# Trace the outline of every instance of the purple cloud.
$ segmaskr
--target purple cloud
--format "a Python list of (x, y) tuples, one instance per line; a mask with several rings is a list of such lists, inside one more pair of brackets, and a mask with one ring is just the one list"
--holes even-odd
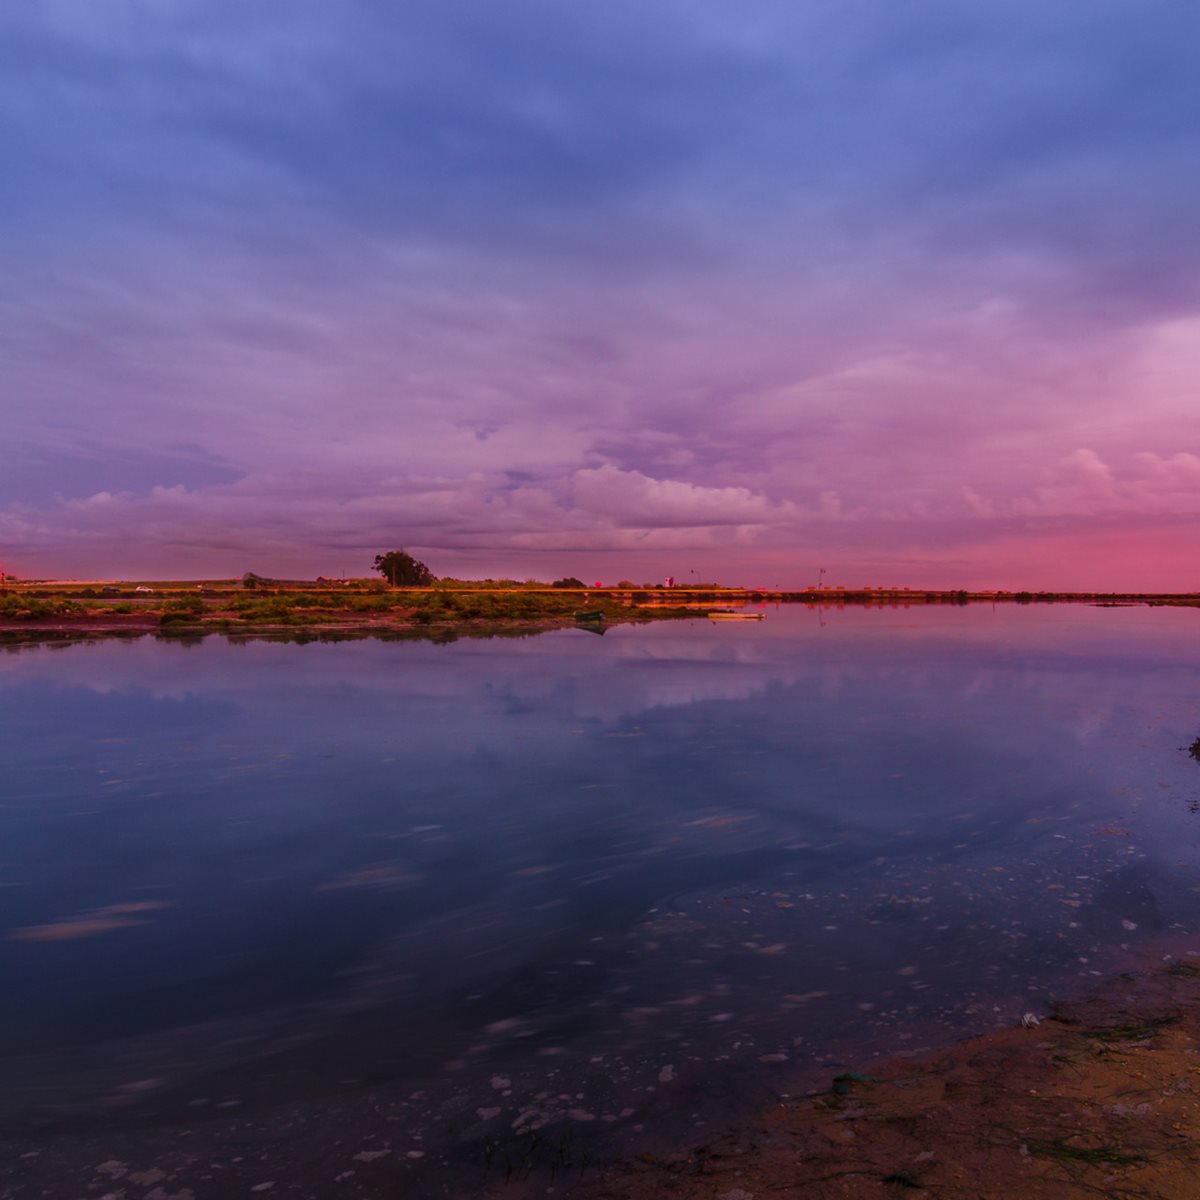
[(1200, 88), (1190, 57), (1200, 16), (1180, 7), (1148, 21), (1117, 0), (1091, 5), (1087, 22), (1043, 4), (762, 5), (749, 12), (706, 3), (569, 7), (531, 0), (500, 6), (213, 2), (122, 9), (65, 0), (0, 16), (0, 221), (4, 468), (0, 473), (0, 565), (34, 575), (362, 571), (381, 546), (419, 547), (436, 571), (646, 576), (685, 572), (801, 585), (821, 565), (919, 583), (1115, 586), (1190, 586), (1198, 445), (1194, 391), (1200, 251), (1190, 233), (1196, 166), (1190, 123)]

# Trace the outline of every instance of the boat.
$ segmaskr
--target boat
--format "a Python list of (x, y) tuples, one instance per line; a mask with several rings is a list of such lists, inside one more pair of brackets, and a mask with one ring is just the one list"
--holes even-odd
[(578, 622), (602, 622), (604, 619), (604, 614), (602, 610), (583, 610), (574, 613), (574, 620)]
[(709, 611), (707, 615), (710, 620), (763, 620), (766, 614), (753, 612), (719, 611)]

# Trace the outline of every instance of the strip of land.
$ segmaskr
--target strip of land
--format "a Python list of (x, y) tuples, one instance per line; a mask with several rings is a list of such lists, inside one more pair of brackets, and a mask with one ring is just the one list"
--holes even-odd
[(697, 616), (693, 605), (626, 593), (552, 589), (476, 587), (390, 588), (375, 581), (356, 581), (334, 587), (297, 583), (245, 586), (237, 580), (131, 583), (93, 582), (8, 584), (0, 593), (0, 639), (54, 638), (156, 635), (174, 637), (244, 634), (312, 639), (364, 636), (448, 639), (459, 636), (517, 636), (578, 623), (595, 630), (610, 624)]
[(159, 635), (180, 637), (244, 633), (311, 638), (359, 636), (424, 637), (444, 640), (463, 635), (489, 636), (520, 635), (578, 623), (597, 631), (608, 624), (692, 617), (712, 610), (739, 610), (780, 603), (801, 603), (817, 608), (859, 607), (897, 609), (928, 605), (1081, 603), (1114, 606), (1138, 604), (1200, 607), (1200, 595), (1155, 593), (971, 592), (959, 590), (814, 588), (795, 591), (715, 587), (669, 588), (653, 587), (565, 588), (534, 584), (439, 582), (430, 587), (392, 588), (377, 580), (323, 581), (248, 580), (144, 581), (7, 581), (0, 585), (0, 640), (85, 637)]

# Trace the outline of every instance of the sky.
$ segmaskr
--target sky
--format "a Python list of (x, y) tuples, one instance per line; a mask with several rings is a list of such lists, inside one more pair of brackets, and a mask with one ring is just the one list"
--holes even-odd
[(374, 554), (402, 546), (441, 576), (706, 581), (762, 586), (847, 585), (1172, 590), (1200, 589), (1200, 251), (1197, 229), (1200, 7), (1174, 0), (746, 0), (471, 0), (39, 0), (0, 7), (0, 569), (28, 578), (368, 575)]

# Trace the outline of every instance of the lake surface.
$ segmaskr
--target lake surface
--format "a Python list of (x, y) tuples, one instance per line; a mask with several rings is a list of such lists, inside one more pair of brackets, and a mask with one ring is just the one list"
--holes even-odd
[(1198, 924), (1200, 767), (1185, 750), (1200, 733), (1200, 612), (1189, 609), (970, 606), (879, 610), (772, 608), (763, 623), (690, 621), (447, 644), (107, 641), (0, 653), (0, 1076), (0, 1120), (7, 1132), (224, 1118), (303, 1097), (385, 1097), (395, 1161), (435, 1185), (439, 1170), (556, 1135), (623, 1147), (668, 1141), (868, 1060), (1014, 1021)]

